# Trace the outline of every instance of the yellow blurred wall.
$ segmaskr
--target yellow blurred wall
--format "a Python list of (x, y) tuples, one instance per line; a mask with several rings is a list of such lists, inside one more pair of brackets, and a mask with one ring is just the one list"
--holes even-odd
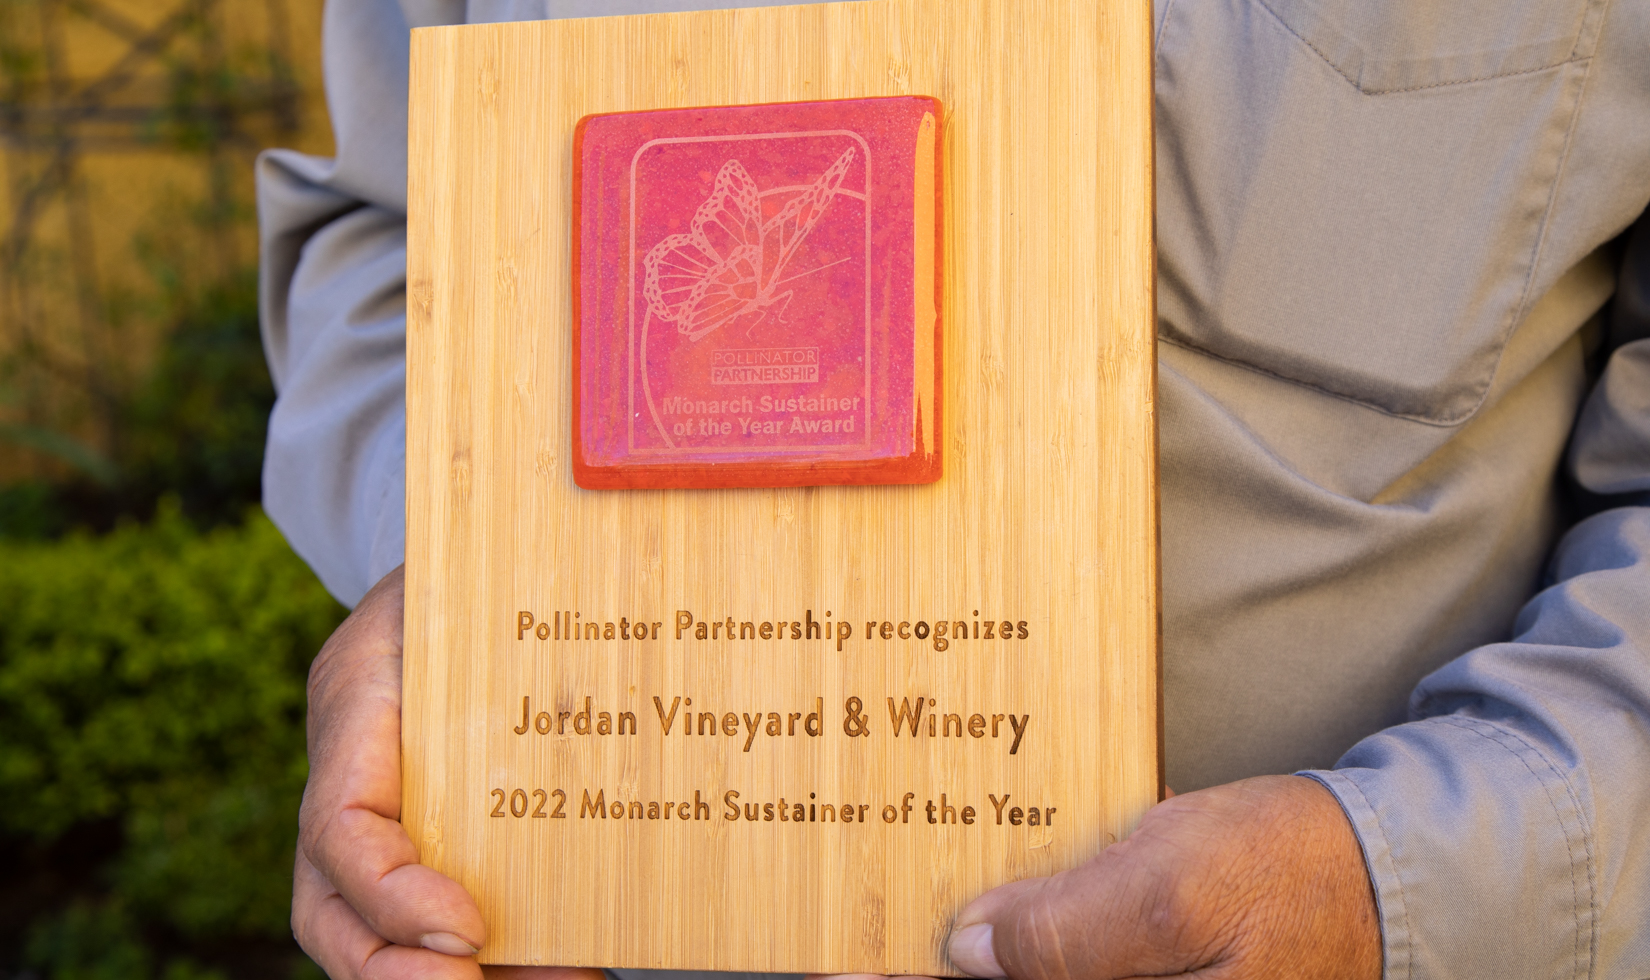
[[(68, 431), (98, 449), (95, 413), (75, 404), (77, 385), (100, 369), (114, 385), (142, 371), (165, 325), (153, 269), (139, 244), (157, 242), (190, 255), (184, 274), (209, 279), (245, 270), (256, 256), (251, 170), (256, 151), (275, 144), (328, 155), (332, 145), (321, 80), (320, 29), (323, 0), (9, 0), (0, 11), (0, 43), (15, 69), (4, 97), (0, 226), (6, 234), (0, 281), (0, 361), (12, 369), (0, 375), (0, 423), (45, 425)], [(154, 108), (177, 107), (199, 93), (201, 78), (222, 80), (237, 136), (213, 155), (179, 140), (179, 127)], [(0, 482), (54, 466), (53, 462), (0, 441)], [(258, 101), (276, 78), (272, 56), (288, 66), (291, 97)], [(231, 220), (204, 234), (213, 203), (233, 203)]]

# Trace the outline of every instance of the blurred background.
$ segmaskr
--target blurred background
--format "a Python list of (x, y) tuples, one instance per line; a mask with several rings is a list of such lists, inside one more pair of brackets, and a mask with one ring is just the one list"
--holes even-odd
[(319, 0), (0, 0), (0, 611), (0, 978), (247, 978), (320, 976), (292, 943), (287, 919), (298, 800), (305, 776), (302, 691), (309, 661), (344, 613), (289, 550), (257, 506), (265, 425), (273, 395), (258, 336), (253, 158), (269, 145), (330, 154), (331, 139), (320, 81)]

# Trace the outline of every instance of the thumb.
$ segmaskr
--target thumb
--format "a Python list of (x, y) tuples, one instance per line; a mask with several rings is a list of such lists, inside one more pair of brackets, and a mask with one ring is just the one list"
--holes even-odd
[(947, 949), (953, 964), (964, 973), (981, 978), (1010, 977), (1049, 980), (1116, 976), (1117, 951), (1111, 941), (1129, 942), (1127, 932), (1108, 928), (1116, 901), (1101, 876), (1086, 875), (1079, 878), (1068, 872), (1048, 878), (1029, 879), (999, 887), (976, 900), (957, 919)]
[(947, 953), (953, 965), (966, 975), (983, 978), (1007, 977), (995, 948), (997, 922), (1012, 920), (1017, 905), (1024, 894), (1040, 886), (1044, 879), (1032, 879), (1002, 886), (989, 892), (966, 907), (955, 922), (947, 946)]
[(1148, 863), (1133, 859), (1126, 844), (1112, 846), (1082, 866), (1045, 878), (1028, 879), (999, 887), (977, 899), (958, 916), (947, 948), (951, 961), (962, 973), (981, 978), (1010, 977), (1020, 980), (1063, 980), (1176, 975), (1185, 971), (1187, 937), (1174, 927), (1175, 886)]

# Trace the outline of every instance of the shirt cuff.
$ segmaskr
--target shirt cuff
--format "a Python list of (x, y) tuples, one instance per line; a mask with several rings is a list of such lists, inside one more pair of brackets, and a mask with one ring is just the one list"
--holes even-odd
[(1330, 771), (1303, 771), (1336, 795), (1360, 842), (1378, 906), (1386, 980), (1529, 976), (1589, 977), (1597, 944), (1597, 872), (1585, 807), (1570, 779), (1533, 742), (1508, 726), (1460, 714), (1399, 725), (1360, 742)]

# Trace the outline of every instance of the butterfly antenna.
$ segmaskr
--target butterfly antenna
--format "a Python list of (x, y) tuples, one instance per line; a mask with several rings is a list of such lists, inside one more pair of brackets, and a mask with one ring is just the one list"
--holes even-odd
[(797, 274), (778, 281), (772, 284), (769, 288), (775, 288), (779, 285), (819, 272), (850, 260), (851, 256)]

